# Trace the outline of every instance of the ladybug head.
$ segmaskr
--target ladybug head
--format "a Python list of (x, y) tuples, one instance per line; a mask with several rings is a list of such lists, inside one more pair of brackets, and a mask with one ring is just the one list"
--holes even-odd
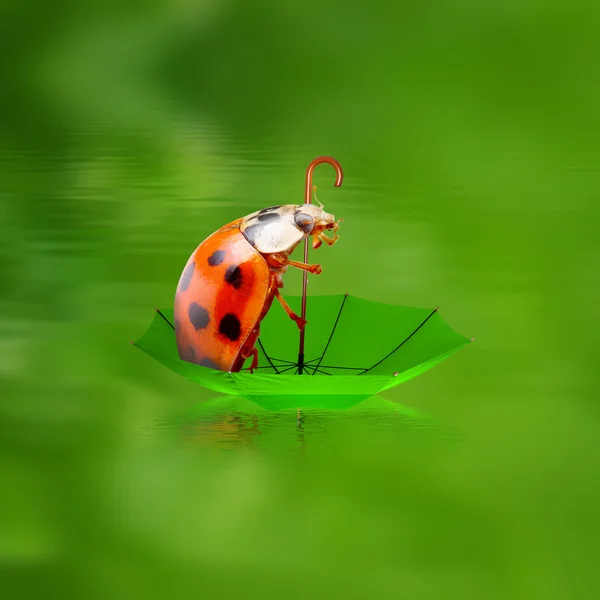
[(324, 207), (319, 207), (313, 204), (304, 204), (296, 207), (294, 218), (296, 225), (307, 235), (315, 234), (317, 227), (321, 231), (333, 228), (335, 224), (335, 216), (324, 211)]
[(296, 207), (294, 218), (295, 223), (303, 232), (306, 237), (313, 236), (313, 248), (318, 248), (324, 240), (330, 245), (339, 239), (337, 235), (332, 239), (326, 237), (324, 232), (331, 229), (335, 233), (339, 227), (339, 223), (342, 219), (335, 221), (335, 215), (325, 212), (323, 205), (319, 206), (307, 203)]
[(334, 215), (325, 212), (324, 208), (308, 203), (300, 205), (285, 205), (266, 208), (251, 214), (241, 219), (240, 230), (253, 247), (261, 253), (267, 254), (285, 251), (290, 253), (304, 238), (314, 237), (313, 248), (317, 247), (324, 241), (330, 244), (337, 240), (337, 235), (333, 241), (325, 236), (324, 231), (330, 229), (335, 232), (339, 226), (335, 219)]

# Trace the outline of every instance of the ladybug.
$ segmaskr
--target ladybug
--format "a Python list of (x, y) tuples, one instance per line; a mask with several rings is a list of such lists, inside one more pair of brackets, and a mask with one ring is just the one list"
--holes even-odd
[[(311, 265), (289, 259), (290, 254), (305, 239), (312, 237), (315, 250), (324, 243), (331, 245), (337, 242), (339, 223), (332, 214), (326, 213), (323, 206), (306, 203), (301, 205), (284, 205), (265, 208), (223, 226), (202, 242), (191, 255), (179, 279), (174, 304), (174, 324), (178, 351), (182, 360), (210, 368), (230, 372), (240, 372), (247, 358), (253, 357), (248, 371), (253, 372), (258, 367), (258, 351), (255, 346), (260, 333), (260, 325), (276, 297), (289, 316), (301, 330), (307, 323), (292, 311), (279, 292), (283, 285), (282, 277), (289, 265), (316, 274), (322, 273), (321, 265)], [(334, 237), (330, 238), (325, 234), (325, 230), (332, 230)]]

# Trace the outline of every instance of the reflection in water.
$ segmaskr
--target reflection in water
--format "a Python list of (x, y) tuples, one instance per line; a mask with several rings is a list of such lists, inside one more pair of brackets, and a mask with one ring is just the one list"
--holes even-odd
[(145, 437), (158, 437), (164, 435), (197, 448), (225, 449), (230, 450), (235, 449), (256, 451), (273, 447), (286, 447), (302, 454), (308, 450), (333, 446), (340, 442), (364, 443), (369, 440), (406, 441), (407, 437), (420, 431), (435, 432), (438, 436), (442, 433), (426, 418), (415, 412), (378, 397), (374, 397), (351, 410), (342, 411), (306, 410), (301, 409), (275, 412), (263, 410), (240, 398), (223, 396), (204, 403), (192, 411), (167, 416), (145, 429)]

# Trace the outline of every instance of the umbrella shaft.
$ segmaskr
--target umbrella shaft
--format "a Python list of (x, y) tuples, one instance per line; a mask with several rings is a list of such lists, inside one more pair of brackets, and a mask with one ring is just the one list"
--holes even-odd
[[(299, 368), (298, 372), (301, 376), (303, 373), (305, 333), (305, 327), (303, 327), (300, 332), (298, 363)], [(302, 298), (301, 313), (301, 317), (304, 321), (306, 318), (306, 303), (307, 274), (306, 270), (303, 273)], [(304, 252), (304, 260), (305, 264), (308, 264), (308, 238), (305, 239)]]

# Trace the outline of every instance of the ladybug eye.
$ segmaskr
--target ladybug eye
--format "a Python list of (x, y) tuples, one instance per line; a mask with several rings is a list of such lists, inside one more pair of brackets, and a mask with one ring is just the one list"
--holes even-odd
[(314, 220), (312, 216), (305, 213), (300, 212), (295, 215), (294, 219), (297, 226), (306, 234), (310, 234), (313, 229), (314, 225)]

